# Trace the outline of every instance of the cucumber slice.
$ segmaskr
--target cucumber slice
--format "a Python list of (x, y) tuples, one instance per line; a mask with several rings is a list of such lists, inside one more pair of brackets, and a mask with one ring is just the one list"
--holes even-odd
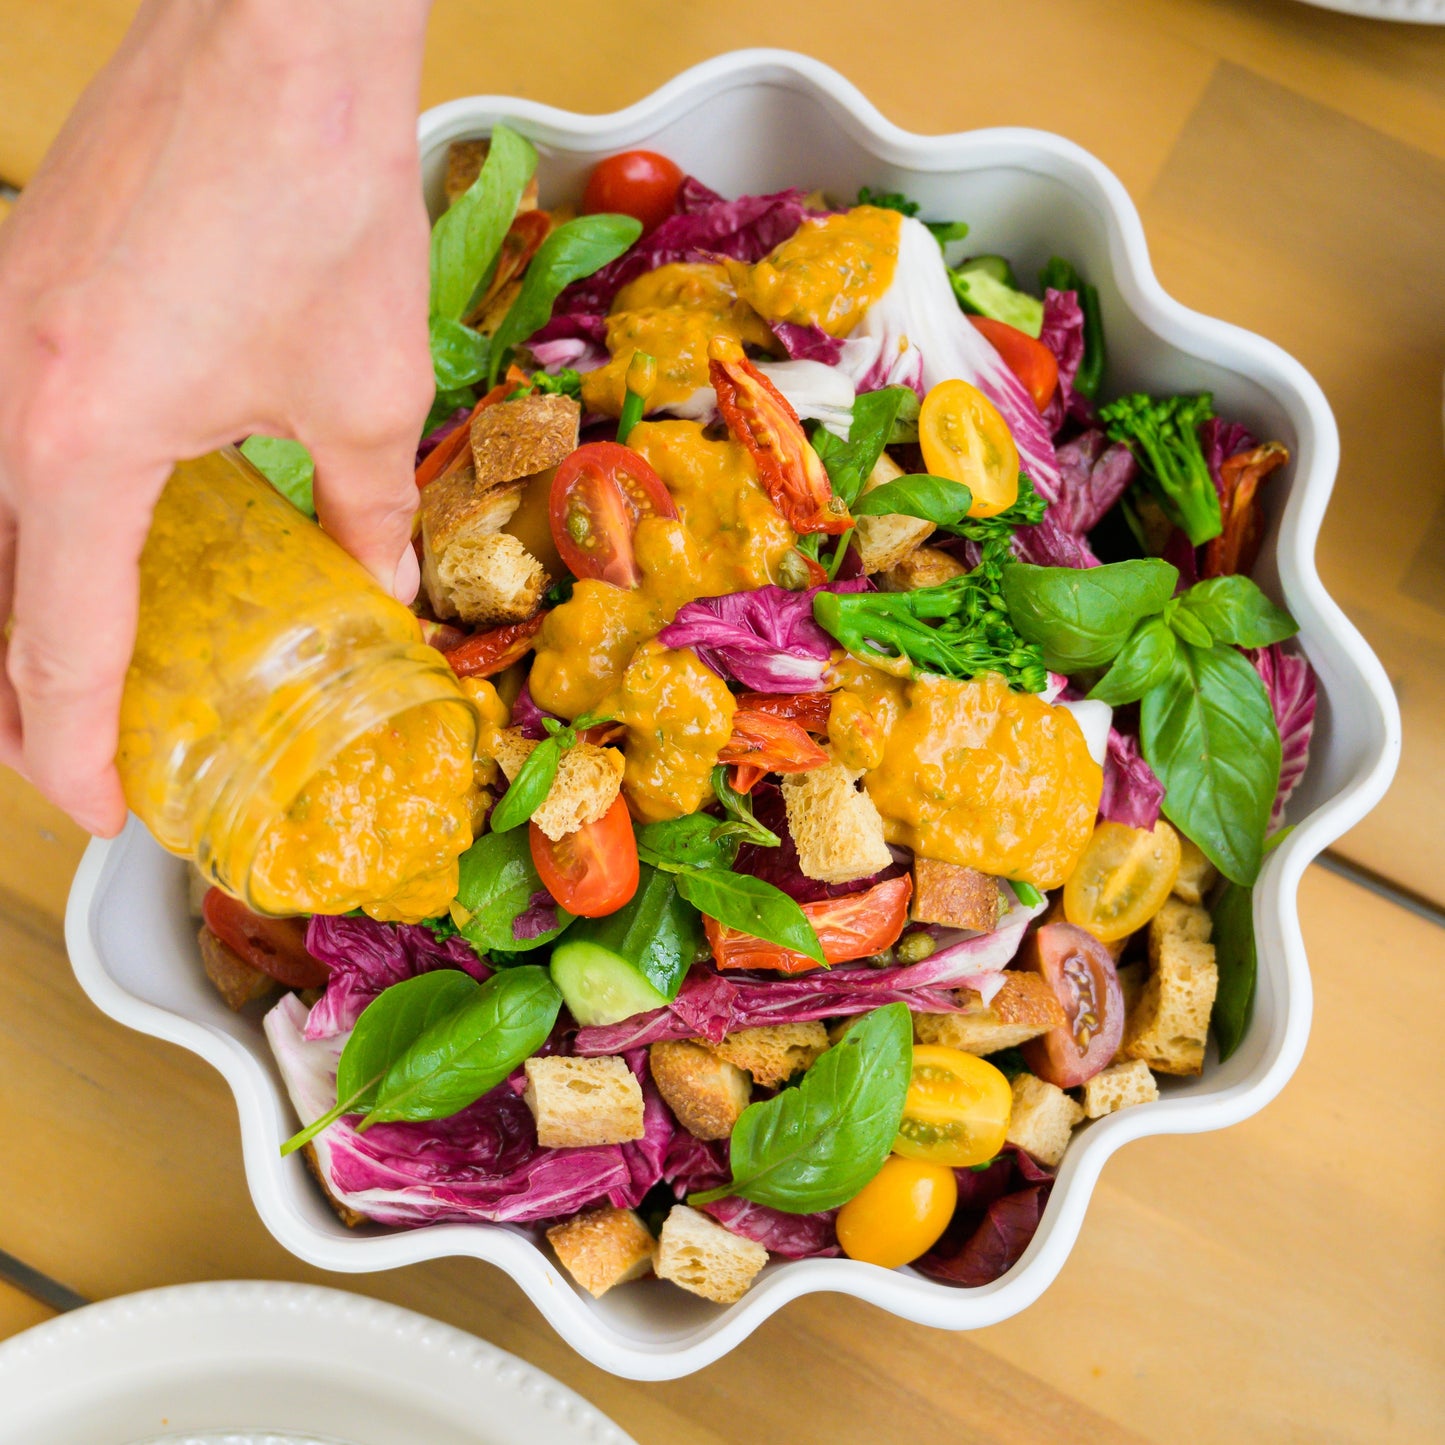
[(619, 1022), (634, 1015), (665, 1006), (669, 1000), (648, 982), (627, 958), (600, 945), (579, 939), (566, 939), (554, 948), (550, 965), (551, 976), (573, 1016), (581, 1026), (600, 1026)]
[(951, 274), (956, 296), (965, 308), (977, 314), (1009, 324), (1035, 338), (1041, 334), (1043, 314), (1042, 302), (998, 280), (986, 270), (961, 268)]
[(998, 282), (1012, 289), (1021, 289), (1008, 259), (999, 255), (981, 255), (966, 259), (957, 269), (960, 273), (981, 272), (991, 277)]

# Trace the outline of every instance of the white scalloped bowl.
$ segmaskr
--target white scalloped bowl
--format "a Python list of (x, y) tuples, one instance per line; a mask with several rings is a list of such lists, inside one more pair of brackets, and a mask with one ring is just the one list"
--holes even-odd
[(791, 1298), (819, 1290), (853, 1295), (913, 1321), (956, 1330), (994, 1324), (1032, 1303), (1057, 1275), (1078, 1233), (1094, 1183), (1111, 1152), (1139, 1136), (1212, 1130), (1243, 1120), (1272, 1100), (1297, 1066), (1308, 1033), (1312, 993), (1297, 913), (1297, 887), (1307, 863), (1380, 800), (1399, 752), (1399, 711), (1381, 665), (1317, 579), (1312, 551), (1339, 460), (1337, 431), (1326, 400), (1306, 370), (1269, 341), (1185, 308), (1164, 294), (1151, 271), (1140, 221), (1122, 185), (1095, 159), (1072, 143), (1042, 131), (999, 129), (936, 137), (910, 135), (887, 122), (853, 86), (822, 64), (784, 51), (743, 51), (698, 65), (630, 109), (606, 116), (578, 116), (525, 100), (480, 98), (448, 102), (421, 117), (420, 136), (429, 196), (436, 200), (447, 143), (507, 120), (538, 143), (544, 203), (576, 195), (594, 160), (627, 147), (656, 148), (727, 195), (803, 184), (846, 197), (864, 183), (917, 197), (926, 216), (968, 219), (971, 249), (1009, 254), (1028, 276), (1055, 250), (1070, 255), (1099, 286), (1109, 344), (1112, 389), (1213, 390), (1221, 412), (1289, 445), (1294, 462), (1268, 489), (1271, 520), (1259, 580), (1291, 609), (1322, 689), (1311, 766), (1289, 809), (1295, 831), (1270, 856), (1254, 897), (1260, 972), (1253, 1027), (1236, 1055), (1193, 1080), (1165, 1080), (1161, 1102), (1093, 1121), (1074, 1137), (1037, 1235), (1016, 1267), (992, 1285), (966, 1290), (844, 1259), (772, 1262), (743, 1300), (724, 1310), (658, 1284), (619, 1289), (596, 1302), (575, 1287), (525, 1229), (481, 1224), (442, 1224), (415, 1230), (344, 1229), (312, 1184), (299, 1157), (282, 1160), (277, 1146), (294, 1128), (291, 1109), (256, 1022), (228, 1012), (202, 975), (184, 902), (184, 870), (134, 822), (117, 841), (91, 844), (72, 889), (66, 931), (76, 975), (97, 1005), (121, 1022), (189, 1048), (223, 1072), (238, 1101), (247, 1176), (258, 1211), (276, 1238), (307, 1262), (337, 1271), (370, 1271), (459, 1254), (491, 1261), (513, 1277), (564, 1338), (597, 1365), (637, 1379), (675, 1378), (718, 1359)]

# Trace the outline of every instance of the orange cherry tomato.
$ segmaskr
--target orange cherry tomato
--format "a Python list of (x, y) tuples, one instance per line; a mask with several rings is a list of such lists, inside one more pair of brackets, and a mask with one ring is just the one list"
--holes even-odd
[(651, 151), (635, 150), (608, 157), (594, 167), (584, 192), (582, 213), (612, 212), (632, 216), (641, 222), (646, 234), (674, 212), (677, 193), (684, 178), (684, 172), (670, 159)]
[(527, 621), (506, 625), (462, 639), (450, 647), (438, 646), (455, 675), (482, 678), (494, 676), (517, 661), (533, 648), (536, 637), (548, 614), (543, 610)]
[(1063, 889), (1064, 917), (1107, 944), (1124, 938), (1143, 927), (1157, 913), (1171, 893), (1180, 871), (1182, 852), (1178, 833), (1161, 817), (1151, 832), (1115, 822), (1100, 822)]
[(641, 579), (631, 540), (638, 521), (649, 516), (678, 519), (676, 506), (661, 479), (640, 454), (615, 442), (593, 442), (576, 449), (557, 467), (550, 494), (549, 526), (560, 557), (576, 577), (603, 580), (625, 589), (637, 586)]
[(1019, 453), (1006, 422), (991, 401), (976, 388), (959, 378), (938, 383), (929, 391), (922, 404), (919, 419), (920, 442), (928, 472), (967, 485), (973, 495), (970, 517), (989, 517), (1005, 510), (1018, 498)]
[(892, 1149), (898, 1155), (956, 1169), (991, 1161), (1003, 1146), (1011, 1116), (1012, 1088), (1003, 1073), (988, 1061), (958, 1049), (940, 1045), (914, 1045), (912, 1073), (899, 1132)]
[(533, 861), (543, 885), (563, 909), (581, 917), (602, 917), (618, 910), (633, 898), (639, 883), (639, 861), (630, 816), (620, 793), (602, 818), (554, 842), (535, 823), (530, 823), (529, 842)]
[(1037, 970), (1054, 991), (1065, 1012), (1064, 1024), (1020, 1046), (1030, 1071), (1045, 1081), (1065, 1089), (1081, 1085), (1108, 1065), (1117, 1051), (1125, 1024), (1123, 999), (1113, 959), (1106, 945), (1087, 931), (1064, 921), (1043, 926), (1027, 939), (1017, 966)]
[(205, 895), (202, 904), (203, 919), (210, 931), (251, 966), (290, 988), (304, 989), (324, 987), (329, 978), (329, 968), (308, 953), (305, 946), (307, 920), (302, 917), (275, 917), (258, 915), (218, 887), (211, 887)]
[(957, 1179), (951, 1168), (894, 1155), (887, 1159), (878, 1173), (854, 1198), (841, 1207), (835, 1221), (839, 1244), (848, 1257), (888, 1268), (897, 1268), (922, 1256), (938, 1241), (951, 1220), (957, 1204)]
[(970, 315), (969, 319), (980, 333), (991, 343), (1008, 368), (1030, 393), (1039, 411), (1046, 410), (1058, 386), (1058, 365), (1054, 353), (1041, 341), (1006, 323), (990, 318)]
[(796, 774), (824, 766), (829, 760), (828, 754), (816, 743), (801, 723), (766, 711), (739, 707), (734, 715), (732, 734), (718, 755), (718, 761), (727, 764), (745, 764), (769, 772)]
[(815, 533), (840, 534), (854, 527), (846, 507), (834, 496), (831, 482), (820, 458), (809, 443), (794, 409), (772, 384), (745, 356), (740, 345), (728, 336), (715, 336), (709, 346), (709, 376), (717, 396), (719, 410), (731, 436), (749, 451), (761, 483), (780, 513), (797, 534)]
[[(905, 926), (912, 889), (911, 877), (904, 875), (851, 895), (802, 905), (802, 910), (814, 927), (828, 966), (870, 956), (893, 946)], [(718, 969), (767, 969), (792, 975), (821, 967), (814, 958), (737, 930), (704, 915), (704, 928)]]

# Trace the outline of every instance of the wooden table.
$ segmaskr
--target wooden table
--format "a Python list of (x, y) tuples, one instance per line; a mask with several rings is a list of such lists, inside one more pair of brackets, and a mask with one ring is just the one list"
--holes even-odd
[[(1445, 31), (1373, 24), (1278, 0), (901, 0), (882, 8), (847, 0), (695, 6), (623, 0), (591, 15), (440, 0), (423, 88), (425, 103), (477, 91), (509, 92), (598, 111), (633, 101), (685, 65), (732, 47), (769, 43), (812, 52), (852, 77), (900, 124), (928, 133), (999, 123), (1035, 124), (1071, 135), (1112, 165), (1139, 202), (1163, 285), (1187, 303), (1273, 336), (1314, 370), (1341, 419), (1344, 465), (1318, 554), (1323, 577), (1387, 662), (1406, 714), (1405, 766), (1386, 804), (1342, 843), (1339, 855), (1400, 889), (1445, 902), (1445, 729), (1445, 495), (1440, 406), (1445, 349)], [(683, 1382), (643, 1388), (579, 1363), (505, 1277), (476, 1262), (452, 1261), (344, 1282), (476, 1331), (567, 1379), (644, 1442), (751, 1442), (765, 1439), (986, 1442), (1424, 1441), (1445, 1435), (1445, 1177), (1437, 1032), (1445, 1007), (1445, 929), (1325, 868), (1311, 870), (1300, 901), (1318, 991), (1313, 1038), (1299, 1074), (1265, 1114), (1220, 1135), (1142, 1141), (1109, 1163), (1075, 1251), (1053, 1289), (1021, 1318), (960, 1337), (906, 1325), (853, 1301), (813, 1298), (789, 1307), (726, 1360)], [(10, 774), (0, 778), (0, 1249), (90, 1298), (181, 1280), (242, 1276), (321, 1279), (269, 1239), (246, 1197), (233, 1106), (217, 1076), (189, 1055), (103, 1019), (70, 979), (59, 928), (66, 886), (83, 839)], [(82, 86), (115, 44), (133, 7), (129, 0), (0, 0), (0, 180), (22, 187)], [(49, 1313), (30, 1295), (0, 1284), (0, 1336)]]

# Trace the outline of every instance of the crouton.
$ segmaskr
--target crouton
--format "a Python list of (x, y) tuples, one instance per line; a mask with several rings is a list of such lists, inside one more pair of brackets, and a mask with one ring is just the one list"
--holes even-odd
[(848, 882), (874, 874), (890, 866), (893, 860), (886, 843), (881, 816), (869, 795), (856, 786), (859, 773), (835, 761), (807, 772), (785, 776), (781, 782), (788, 826), (797, 849), (800, 870), (809, 878), (830, 883)]
[(279, 988), (279, 984), (267, 974), (251, 966), (207, 927), (199, 929), (198, 937), (203, 965), (207, 976), (220, 993), (228, 1008), (238, 1012), (248, 1004), (268, 996)]
[(1015, 1046), (1066, 1023), (1065, 1011), (1051, 988), (1038, 973), (1022, 971), (1006, 971), (1004, 986), (986, 1008), (977, 992), (968, 988), (956, 992), (959, 1003), (969, 1006), (965, 1013), (918, 1013), (913, 1016), (915, 1040), (922, 1044), (941, 1044), (981, 1056)]
[(629, 1208), (601, 1208), (581, 1213), (545, 1232), (563, 1266), (574, 1279), (596, 1299), (614, 1286), (637, 1278), (651, 1271), (658, 1244), (637, 1214)]
[(1084, 1114), (1091, 1119), (1098, 1118), (1125, 1107), (1157, 1100), (1159, 1093), (1154, 1077), (1145, 1063), (1139, 1059), (1111, 1065), (1085, 1082), (1082, 1089)]
[(1163, 937), (1154, 966), (1134, 1013), (1127, 1019), (1120, 1053), (1127, 1059), (1141, 1059), (1156, 1072), (1195, 1076), (1202, 1071), (1209, 1020), (1218, 984), (1218, 974), (1212, 944), (1170, 934)]
[(496, 403), (483, 409), (472, 419), (470, 438), (478, 487), (485, 490), (513, 483), (558, 464), (577, 448), (581, 410), (579, 402), (565, 395), (532, 393), (514, 400)]
[(940, 585), (965, 573), (968, 569), (955, 557), (939, 548), (920, 546), (895, 565), (882, 573), (877, 580), (882, 590), (892, 592), (904, 592)]
[(1200, 905), (1218, 877), (1217, 871), (1198, 846), (1180, 833), (1181, 857), (1180, 869), (1173, 888), (1173, 895), (1188, 904)]
[(719, 1057), (750, 1074), (755, 1084), (762, 1087), (777, 1087), (796, 1074), (807, 1069), (829, 1046), (827, 1032), (821, 1020), (762, 1026), (729, 1033), (720, 1043), (704, 1045)]
[[(855, 541), (864, 572), (870, 574), (896, 567), (935, 531), (934, 523), (906, 515), (888, 514), (875, 516), (859, 516), (856, 520)], [(903, 475), (902, 469), (884, 451), (862, 489), (862, 495)]]
[(193, 863), (187, 866), (187, 905), (190, 916), (199, 920), (203, 915), (203, 901), (212, 886), (212, 880), (205, 876)]
[[(531, 816), (548, 839), (557, 840), (604, 816), (618, 795), (626, 759), (619, 750), (580, 741), (561, 755), (556, 775), (544, 800)], [(537, 742), (523, 737), (518, 727), (498, 731), (487, 740), (492, 754), (510, 781), (515, 779)]]
[(1041, 1163), (1051, 1167), (1059, 1165), (1070, 1139), (1072, 1128), (1085, 1117), (1083, 1109), (1072, 1097), (1056, 1086), (1025, 1072), (1015, 1076), (1012, 1082), (1012, 1111), (1005, 1140), (1022, 1149)]
[(703, 1213), (681, 1204), (673, 1205), (663, 1224), (654, 1266), (656, 1274), (701, 1297), (723, 1304), (730, 1304), (741, 1298), (768, 1260), (767, 1250), (761, 1244), (734, 1234)]
[(997, 879), (976, 869), (943, 861), (916, 856), (913, 867), (913, 891), (910, 916), (914, 922), (939, 924), (951, 928), (989, 932), (996, 928), (1002, 911), (1002, 895)]
[[(449, 208), (464, 194), (477, 179), (490, 148), (489, 138), (470, 138), (451, 142), (448, 148), (444, 188), (445, 199)], [(534, 175), (527, 183), (518, 204), (518, 212), (536, 209), (538, 192), (536, 177)]]
[(1136, 1009), (1148, 976), (1148, 965), (1142, 960), (1135, 961), (1119, 966), (1116, 971), (1121, 991), (1126, 1019)]
[(544, 1147), (579, 1147), (627, 1142), (644, 1137), (644, 1101), (638, 1080), (620, 1056), (577, 1058), (555, 1056), (527, 1058), (524, 1065), (527, 1083), (523, 1098), (536, 1119), (538, 1143)]
[(752, 1084), (748, 1073), (701, 1046), (682, 1039), (652, 1043), (648, 1054), (652, 1079), (679, 1122), (694, 1137), (705, 1140), (728, 1139), (740, 1114), (749, 1102)]
[(319, 1160), (314, 1144), (309, 1142), (302, 1146), (301, 1152), (307, 1166), (320, 1188), (327, 1201), (344, 1225), (350, 1228), (356, 1228), (368, 1222), (366, 1216), (345, 1203), (335, 1194)]
[(1212, 918), (1203, 907), (1189, 904), (1175, 898), (1169, 898), (1148, 924), (1148, 953), (1151, 965), (1157, 968), (1162, 946), (1167, 937), (1187, 942), (1209, 943), (1212, 936)]

